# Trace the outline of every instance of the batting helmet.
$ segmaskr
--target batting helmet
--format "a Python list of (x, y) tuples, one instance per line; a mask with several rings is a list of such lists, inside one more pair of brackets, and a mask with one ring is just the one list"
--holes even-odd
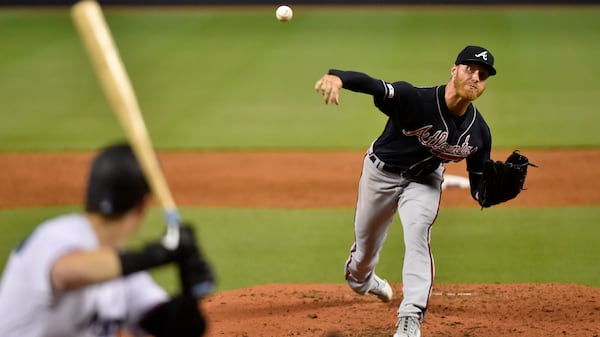
[(150, 193), (150, 189), (145, 177), (137, 160), (131, 148), (128, 144), (116, 144), (105, 148), (95, 157), (92, 163), (87, 186), (86, 199), (86, 211), (95, 213), (99, 213), (106, 216), (118, 216), (125, 213), (141, 202), (146, 195)]

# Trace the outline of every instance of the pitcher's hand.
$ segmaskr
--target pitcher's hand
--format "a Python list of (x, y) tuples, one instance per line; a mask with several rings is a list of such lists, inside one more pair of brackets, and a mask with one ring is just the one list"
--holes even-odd
[(339, 94), (342, 87), (342, 81), (338, 76), (326, 74), (317, 81), (315, 85), (315, 90), (319, 93), (323, 95), (325, 104), (335, 103), (333, 104), (339, 105)]

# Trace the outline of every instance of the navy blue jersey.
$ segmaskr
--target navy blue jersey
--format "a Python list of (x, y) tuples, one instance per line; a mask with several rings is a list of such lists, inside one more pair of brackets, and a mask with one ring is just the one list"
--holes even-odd
[[(373, 143), (373, 152), (382, 161), (388, 165), (406, 172), (411, 176), (416, 177), (431, 173), (442, 163), (455, 162), (466, 159), (468, 172), (477, 174), (482, 171), (483, 163), (490, 159), (491, 143), (491, 136), (489, 128), (483, 117), (473, 104), (470, 104), (465, 114), (459, 117), (452, 115), (448, 109), (444, 98), (445, 85), (433, 87), (417, 87), (402, 81), (391, 83), (376, 79), (360, 72), (332, 70), (328, 72), (341, 78), (344, 89), (373, 95), (375, 106), (389, 117), (382, 133)], [(475, 179), (470, 175), (471, 181), (478, 185), (479, 179)]]
[(382, 84), (391, 89), (387, 96), (374, 97), (375, 105), (389, 117), (383, 132), (374, 143), (374, 153), (384, 162), (395, 167), (412, 171), (418, 175), (420, 167), (423, 174), (430, 173), (443, 162), (457, 162), (466, 158), (469, 170), (481, 172), (483, 162), (489, 158), (491, 146), (491, 135), (487, 124), (474, 105), (470, 104), (465, 114), (459, 118), (455, 117), (449, 112), (444, 98), (445, 86), (418, 88), (406, 82), (396, 82), (391, 84), (387, 83)]

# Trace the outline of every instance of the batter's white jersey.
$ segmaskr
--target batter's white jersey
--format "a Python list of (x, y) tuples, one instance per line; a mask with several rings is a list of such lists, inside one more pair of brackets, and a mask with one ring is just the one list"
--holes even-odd
[(0, 287), (0, 337), (114, 337), (120, 329), (125, 329), (135, 336), (144, 336), (136, 324), (148, 310), (168, 300), (166, 292), (155, 283), (147, 272), (139, 272), (123, 278), (86, 287), (73, 291), (59, 293), (52, 290), (50, 278), (50, 268), (58, 258), (68, 252), (78, 250), (92, 250), (98, 248), (99, 244), (89, 221), (82, 214), (70, 214), (51, 219), (43, 223), (18, 247), (12, 252), (4, 270)]

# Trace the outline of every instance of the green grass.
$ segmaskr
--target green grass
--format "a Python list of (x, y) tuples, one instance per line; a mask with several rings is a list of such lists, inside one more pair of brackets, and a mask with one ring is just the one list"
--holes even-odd
[[(596, 267), (600, 249), (596, 242), (600, 232), (596, 222), (600, 215), (600, 209), (579, 207), (562, 209), (554, 208), (521, 209), (499, 207), (495, 209), (452, 209), (442, 210), (432, 230), (432, 247), (436, 263), (437, 283), (553, 282), (576, 283), (600, 287), (600, 276)], [(181, 210), (184, 217), (195, 224), (199, 240), (217, 272), (219, 291), (269, 283), (295, 283), (300, 282), (343, 283), (343, 266), (353, 239), (353, 211), (349, 209), (314, 210), (258, 209), (186, 209)], [(0, 210), (0, 230), (4, 233), (0, 240), (0, 256), (4, 257), (42, 218), (77, 209), (71, 208)], [(377, 271), (392, 282), (401, 282), (401, 272), (403, 248), (401, 223), (395, 218), (382, 253)], [(162, 219), (158, 210), (153, 210), (140, 233), (130, 243), (131, 249), (160, 236), (163, 230)], [(176, 272), (169, 267), (154, 271), (157, 281), (173, 292), (177, 286)]]
[[(503, 9), (466, 8), (418, 9), (392, 7), (335, 10), (315, 7), (297, 7), (293, 22), (283, 24), (275, 20), (272, 7), (231, 8), (226, 11), (200, 7), (175, 10), (145, 9), (106, 9), (106, 15), (137, 93), (150, 133), (156, 146), (165, 149), (364, 149), (382, 130), (384, 117), (372, 107), (372, 101), (368, 96), (343, 92), (341, 107), (325, 106), (313, 89), (314, 82), (329, 68), (355, 69), (389, 81), (406, 80), (416, 85), (433, 85), (447, 82), (450, 67), (460, 49), (467, 44), (484, 44), (495, 53), (498, 76), (489, 81), (487, 93), (477, 103), (492, 128), (495, 147), (600, 147), (600, 135), (595, 129), (600, 122), (595, 99), (600, 87), (600, 8)], [(0, 10), (0, 29), (5, 37), (0, 55), (0, 96), (4, 117), (0, 127), (0, 151), (59, 150), (93, 149), (123, 135), (104, 98), (69, 17), (68, 8), (55, 10)]]
[[(343, 91), (341, 107), (325, 106), (313, 89), (314, 82), (331, 67), (358, 70), (389, 81), (405, 80), (420, 86), (445, 83), (457, 52), (467, 44), (483, 44), (495, 54), (498, 75), (490, 80), (486, 94), (476, 102), (492, 129), (495, 148), (600, 147), (599, 118), (596, 97), (600, 89), (600, 13), (599, 7), (530, 9), (490, 8), (406, 8), (398, 7), (330, 9), (298, 6), (292, 22), (285, 24), (276, 21), (272, 7), (213, 9), (107, 9), (106, 16), (133, 83), (153, 142), (160, 149), (224, 150), (299, 149), (339, 149), (362, 150), (382, 131), (385, 118), (373, 108), (371, 97)], [(0, 29), (4, 37), (0, 53), (0, 99), (3, 119), (0, 125), (0, 151), (24, 151), (91, 150), (125, 136), (107, 104), (65, 8), (52, 10), (32, 9), (0, 9)], [(443, 209), (432, 231), (432, 242), (439, 283), (572, 282), (600, 287), (597, 265), (600, 209), (596, 207), (518, 209), (499, 207), (491, 209)], [(216, 269), (221, 290), (278, 282), (342, 282), (342, 269), (352, 238), (352, 210), (213, 209), (187, 208), (181, 212), (197, 225), (200, 239)], [(44, 218), (76, 209), (73, 207), (0, 210), (0, 266), (4, 265), (11, 248)], [(400, 221), (395, 220), (377, 270), (392, 282), (400, 282), (403, 247)], [(154, 209), (142, 232), (129, 244), (135, 246), (162, 233), (161, 213)], [(159, 282), (172, 292), (178, 282), (171, 267), (153, 271)]]

